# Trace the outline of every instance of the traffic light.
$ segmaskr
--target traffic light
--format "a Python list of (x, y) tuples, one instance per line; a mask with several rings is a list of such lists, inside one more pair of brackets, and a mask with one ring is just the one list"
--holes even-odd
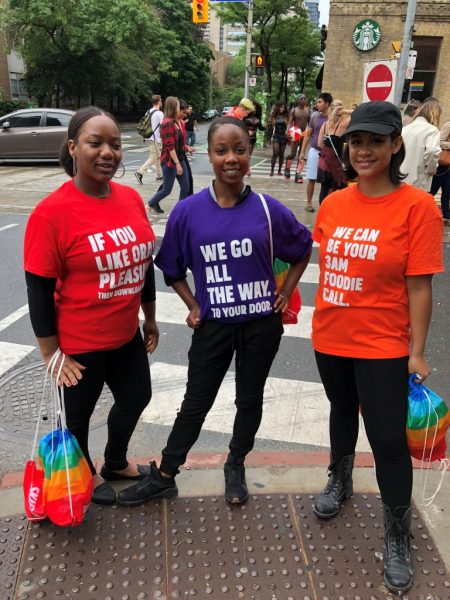
[(208, 0), (192, 0), (192, 21), (195, 23), (208, 23)]
[(255, 60), (255, 75), (260, 76), (264, 74), (264, 68), (265, 60), (263, 55), (256, 55)]

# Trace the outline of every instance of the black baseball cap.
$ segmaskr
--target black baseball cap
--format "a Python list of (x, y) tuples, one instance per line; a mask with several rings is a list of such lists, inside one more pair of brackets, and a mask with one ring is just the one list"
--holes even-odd
[(384, 101), (373, 101), (359, 105), (352, 113), (350, 122), (345, 133), (346, 135), (356, 131), (363, 131), (377, 134), (386, 135), (402, 130), (402, 119), (400, 111), (395, 105), (390, 102)]

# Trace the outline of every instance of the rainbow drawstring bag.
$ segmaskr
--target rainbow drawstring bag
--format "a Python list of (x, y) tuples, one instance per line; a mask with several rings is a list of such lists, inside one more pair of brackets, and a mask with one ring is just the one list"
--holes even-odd
[[(51, 371), (50, 395), (51, 399), (53, 431), (42, 438), (39, 443), (38, 454), (38, 466), (36, 470), (39, 475), (39, 518), (47, 517), (55, 524), (61, 526), (75, 526), (81, 523), (91, 500), (93, 489), (93, 479), (91, 471), (75, 437), (67, 430), (64, 403), (64, 387), (59, 388), (53, 378), (53, 373), (58, 357), (62, 357), (56, 381), (59, 379), (65, 356), (58, 350), (50, 362), (48, 371)], [(31, 514), (36, 519), (38, 515), (28, 509), (30, 498), (34, 500), (28, 483), (26, 489), (24, 480), (25, 503), (27, 515)], [(27, 463), (27, 469), (35, 476), (32, 466), (36, 464), (33, 459)], [(39, 424), (40, 418), (38, 421), (32, 455), (33, 458)], [(36, 483), (32, 489), (37, 488)]]
[[(282, 314), (282, 320), (283, 324), (296, 324), (298, 321), (298, 317), (301, 307), (301, 297), (297, 286), (289, 299), (287, 308)], [(284, 284), (290, 264), (276, 258), (274, 260), (273, 267), (277, 291), (281, 290)]]
[[(441, 460), (442, 478), (449, 465), (449, 461), (445, 458), (446, 448), (446, 434), (450, 425), (450, 412), (440, 396), (424, 385), (415, 381), (417, 375), (413, 374), (409, 378), (409, 390), (406, 435), (410, 455), (424, 463), (428, 463), (427, 472), (432, 461)], [(439, 490), (442, 480), (433, 496), (429, 498), (425, 498), (426, 477), (425, 479), (422, 499), (430, 505)]]

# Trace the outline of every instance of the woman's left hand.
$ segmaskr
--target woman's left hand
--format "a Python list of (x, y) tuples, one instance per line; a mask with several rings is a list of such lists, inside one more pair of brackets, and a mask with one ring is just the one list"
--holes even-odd
[(276, 300), (275, 300), (273, 308), (275, 313), (282, 312), (284, 312), (288, 306), (289, 298), (284, 292), (280, 291), (275, 291), (275, 295), (277, 296)]
[(421, 355), (419, 356), (410, 356), (408, 363), (408, 368), (409, 374), (416, 374), (420, 377), (415, 380), (416, 383), (421, 383), (430, 375), (431, 371), (425, 358)]
[(144, 341), (146, 352), (152, 354), (156, 349), (158, 344), (159, 338), (159, 331), (155, 319), (146, 319), (143, 324)]

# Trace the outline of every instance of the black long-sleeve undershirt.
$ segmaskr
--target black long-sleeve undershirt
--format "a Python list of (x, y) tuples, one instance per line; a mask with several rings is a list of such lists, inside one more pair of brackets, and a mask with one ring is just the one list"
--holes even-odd
[[(56, 278), (50, 278), (41, 276), (25, 271), (30, 318), (33, 330), (36, 337), (48, 337), (57, 335), (56, 314), (54, 298), (54, 294), (56, 286)], [(141, 303), (150, 303), (156, 301), (156, 291), (154, 266), (152, 261), (147, 271), (143, 289), (141, 293)]]

